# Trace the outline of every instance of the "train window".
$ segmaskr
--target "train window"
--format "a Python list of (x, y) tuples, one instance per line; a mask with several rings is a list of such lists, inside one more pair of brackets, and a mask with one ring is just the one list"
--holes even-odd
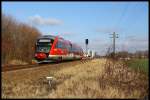
[(56, 45), (56, 49), (57, 48), (65, 49), (66, 47), (65, 43), (63, 41), (59, 40), (58, 41)]
[(72, 45), (73, 44), (69, 43), (69, 51), (72, 52)]
[(62, 42), (63, 46), (63, 49), (67, 49), (67, 44), (64, 42)]
[(41, 38), (42, 39), (38, 39), (36, 45), (36, 52), (43, 52), (48, 53), (51, 48), (52, 45), (54, 41), (53, 39), (49, 39)]
[(68, 43), (66, 43), (65, 46), (68, 51), (70, 51), (71, 45)]
[(62, 42), (63, 47), (61, 48), (66, 49), (67, 49), (67, 44), (66, 46), (65, 42)]
[(75, 46), (73, 44), (72, 51), (74, 52), (78, 51), (77, 50)]
[(71, 51), (74, 52), (75, 50), (74, 49), (74, 45), (72, 45), (72, 47)]
[(58, 48), (62, 48), (63, 46), (61, 42), (59, 41), (58, 40), (56, 47)]
[(63, 49), (64, 47), (63, 40), (62, 39), (58, 39), (58, 41), (56, 45), (56, 48), (60, 48)]

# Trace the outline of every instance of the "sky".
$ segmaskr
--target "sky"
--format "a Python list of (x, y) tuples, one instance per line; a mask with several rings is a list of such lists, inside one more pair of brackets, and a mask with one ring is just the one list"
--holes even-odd
[(137, 50), (148, 50), (148, 43), (149, 45), (148, 36), (149, 36), (148, 31), (148, 2), (10, 2), (2, 2), (2, 13), (7, 15), (7, 14), (12, 16), (20, 22), (26, 23), (37, 28), (43, 35), (59, 35), (65, 39), (77, 44), (81, 46), (85, 51), (85, 39), (89, 39), (88, 49), (96, 52), (100, 55), (106, 54), (108, 48), (112, 46), (112, 33), (115, 32), (119, 38), (116, 38), (116, 52), (124, 50), (125, 51), (134, 52)]

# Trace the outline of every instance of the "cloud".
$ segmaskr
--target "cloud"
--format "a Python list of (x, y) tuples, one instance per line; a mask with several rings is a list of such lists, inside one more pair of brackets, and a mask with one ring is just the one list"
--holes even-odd
[(30, 24), (31, 23), (35, 25), (42, 25), (47, 26), (48, 25), (52, 26), (57, 25), (61, 25), (62, 23), (62, 21), (57, 19), (52, 18), (48, 18), (46, 19), (38, 15), (33, 16), (29, 17)]

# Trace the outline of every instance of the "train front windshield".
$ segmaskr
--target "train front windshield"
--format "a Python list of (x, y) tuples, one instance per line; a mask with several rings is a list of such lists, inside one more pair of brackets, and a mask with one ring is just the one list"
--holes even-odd
[(50, 50), (52, 46), (54, 40), (52, 39), (39, 39), (36, 44), (36, 52), (40, 52), (49, 53)]

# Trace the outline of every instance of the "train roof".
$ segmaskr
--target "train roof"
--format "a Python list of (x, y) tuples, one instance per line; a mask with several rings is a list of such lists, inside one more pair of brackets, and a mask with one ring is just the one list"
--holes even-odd
[(59, 36), (49, 35), (44, 35), (38, 38), (46, 38), (55, 39), (57, 36), (59, 39), (63, 39), (63, 40), (65, 39)]
[(72, 41), (66, 40), (63, 38), (59, 36), (49, 35), (44, 35), (42, 36), (41, 36), (37, 39), (55, 39), (57, 36), (59, 39), (63, 39), (66, 43), (69, 43), (76, 47), (82, 48), (80, 46), (75, 43), (70, 42)]
[(38, 39), (44, 38), (45, 39), (55, 39), (56, 37), (57, 36), (49, 35), (42, 35), (44, 36), (40, 36)]

